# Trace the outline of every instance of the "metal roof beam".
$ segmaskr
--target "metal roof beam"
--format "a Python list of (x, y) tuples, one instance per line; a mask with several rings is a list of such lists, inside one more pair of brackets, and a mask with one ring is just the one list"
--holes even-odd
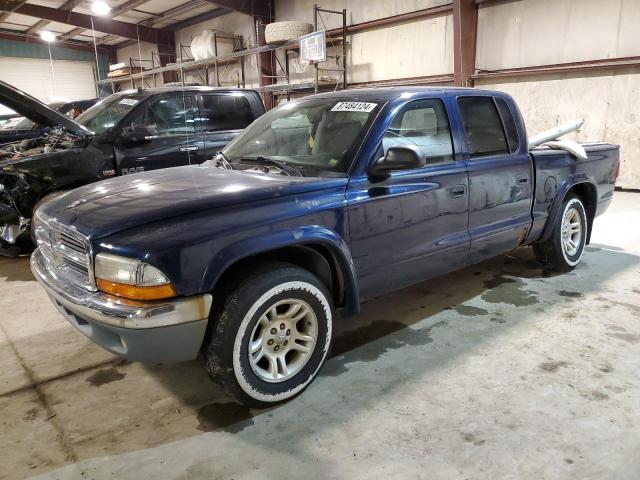
[(214, 4), (217, 6), (255, 17), (259, 17), (265, 19), (271, 19), (274, 15), (274, 4), (273, 0), (208, 0), (209, 2)]
[(50, 21), (72, 25), (86, 29), (91, 29), (93, 20), (93, 28), (98, 31), (127, 38), (136, 39), (153, 43), (173, 43), (173, 32), (167, 30), (148, 27), (115, 20), (107, 17), (95, 17), (77, 12), (60, 10), (60, 9), (25, 3), (14, 0), (0, 0), (0, 11), (17, 13)]

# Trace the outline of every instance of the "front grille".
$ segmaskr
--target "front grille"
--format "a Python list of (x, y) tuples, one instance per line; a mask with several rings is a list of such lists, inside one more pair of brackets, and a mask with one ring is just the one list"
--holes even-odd
[(34, 231), (36, 242), (43, 256), (47, 269), (56, 277), (64, 281), (70, 282), (87, 290), (95, 290), (95, 286), (92, 269), (90, 245), (87, 239), (73, 228), (65, 225), (37, 211), (35, 216)]

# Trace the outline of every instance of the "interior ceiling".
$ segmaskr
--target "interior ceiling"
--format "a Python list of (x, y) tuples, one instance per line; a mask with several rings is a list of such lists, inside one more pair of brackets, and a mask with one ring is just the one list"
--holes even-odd
[[(82, 42), (92, 46), (94, 33), (99, 44), (115, 46), (132, 40), (132, 34), (127, 37), (99, 30), (98, 19), (104, 20), (104, 18), (94, 17), (96, 25), (94, 30), (80, 27), (72, 22), (64, 23), (22, 13), (22, 8), (28, 8), (27, 4), (92, 16), (90, 0), (17, 0), (0, 1), (0, 32), (10, 33), (28, 38), (37, 38), (41, 30), (48, 30), (55, 33), (59, 42)], [(105, 0), (112, 9), (108, 17), (116, 22), (123, 22), (139, 28), (146, 27), (153, 29), (173, 29), (181, 23), (201, 18), (205, 20), (213, 15), (221, 15), (231, 11), (207, 0)], [(224, 2), (225, 6), (230, 2)]]

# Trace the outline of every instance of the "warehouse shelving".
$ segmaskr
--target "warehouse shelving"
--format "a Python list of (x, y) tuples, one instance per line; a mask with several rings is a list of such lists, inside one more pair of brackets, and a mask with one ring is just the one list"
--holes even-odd
[[(338, 34), (327, 37), (327, 44), (332, 47), (341, 46), (341, 52), (333, 57), (339, 68), (325, 68), (319, 64), (314, 64), (314, 81), (291, 82), (290, 60), (299, 47), (299, 41), (295, 41), (274, 45), (260, 45), (250, 48), (245, 48), (242, 37), (214, 32), (214, 53), (219, 50), (218, 40), (232, 40), (233, 52), (198, 60), (191, 58), (189, 48), (184, 45), (178, 45), (176, 62), (160, 65), (160, 55), (153, 51), (151, 60), (129, 59), (129, 65), (132, 69), (150, 63), (152, 67), (141, 72), (96, 81), (98, 87), (110, 86), (111, 92), (119, 91), (127, 82), (132, 89), (136, 88), (136, 81), (140, 81), (144, 89), (158, 86), (163, 83), (158, 81), (158, 76), (168, 72), (174, 72), (180, 81), (184, 81), (185, 72), (196, 73), (204, 84), (209, 85), (213, 72), (213, 86), (231, 85), (246, 88), (245, 62), (248, 56), (255, 55), (257, 59), (257, 70), (261, 72), (260, 58), (263, 53), (283, 51), (284, 55), (284, 63), (275, 55), (275, 75), (268, 76), (258, 73), (261, 81), (258, 89), (265, 94), (270, 94), (275, 97), (286, 95), (288, 99), (291, 92), (308, 90), (317, 91), (321, 88), (347, 88), (347, 64), (346, 60), (347, 40), (346, 10), (333, 12), (314, 5), (314, 26), (316, 30), (323, 24), (321, 13), (342, 15), (342, 26)], [(240, 65), (240, 77), (234, 83), (224, 79), (228, 66), (234, 64)], [(338, 72), (342, 75), (335, 82), (321, 79), (321, 72)], [(264, 24), (256, 22), (256, 32), (264, 28)]]

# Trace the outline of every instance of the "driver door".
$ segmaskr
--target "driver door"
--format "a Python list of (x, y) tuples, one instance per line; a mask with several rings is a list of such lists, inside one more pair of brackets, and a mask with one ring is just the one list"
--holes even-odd
[(137, 112), (134, 118), (128, 126), (133, 127), (137, 125), (147, 128), (151, 134), (143, 141), (132, 143), (126, 142), (122, 138), (116, 142), (114, 149), (119, 174), (123, 175), (149, 170), (201, 163), (199, 156), (200, 152), (204, 152), (204, 144), (201, 130), (195, 119), (199, 117), (197, 102), (194, 95), (178, 93), (174, 93), (152, 99)]
[(375, 158), (383, 156), (389, 147), (403, 145), (417, 146), (426, 156), (426, 165), (420, 168), (392, 171), (387, 179), (380, 181), (364, 176), (350, 181), (347, 193), (349, 230), (353, 257), (363, 298), (367, 298), (422, 281), (426, 279), (467, 265), (470, 242), (468, 230), (468, 177), (464, 159), (455, 157), (448, 117), (444, 104), (441, 99), (422, 99), (409, 102), (399, 110), (386, 133)]

